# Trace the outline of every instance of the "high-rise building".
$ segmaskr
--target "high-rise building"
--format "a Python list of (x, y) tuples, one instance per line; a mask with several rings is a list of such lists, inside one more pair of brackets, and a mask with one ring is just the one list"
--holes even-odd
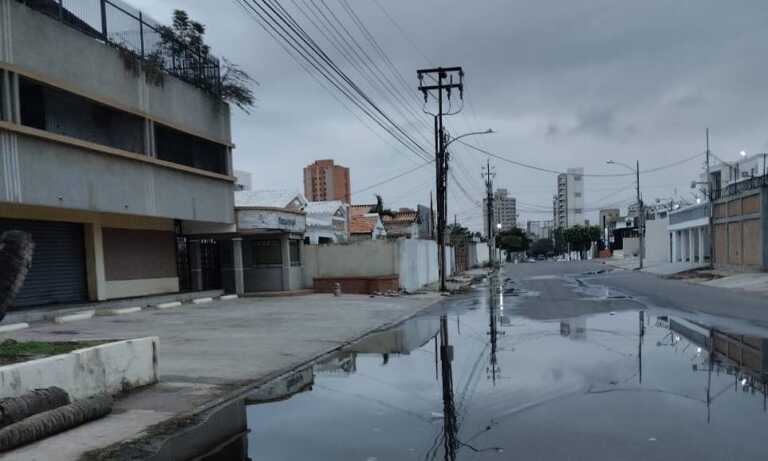
[(309, 201), (322, 201), (339, 200), (348, 204), (351, 202), (351, 194), (349, 173), (349, 169), (339, 165), (335, 165), (332, 159), (318, 160), (304, 168), (304, 185), (305, 195)]
[(538, 220), (534, 221), (528, 221), (526, 227), (527, 233), (532, 236), (538, 239), (547, 239), (552, 237), (553, 224), (553, 220)]
[(585, 224), (584, 213), (584, 191), (583, 168), (569, 168), (566, 173), (559, 174), (557, 178), (557, 193), (553, 199), (553, 215), (555, 227), (567, 227)]
[[(493, 221), (494, 231), (499, 231), (497, 224), (501, 224), (501, 231), (506, 231), (516, 227), (517, 212), (516, 205), (516, 198), (509, 196), (507, 189), (500, 188), (494, 193), (493, 204)], [(487, 199), (483, 199), (483, 204), (484, 226), (487, 235), (487, 224), (488, 220), (487, 213)]]

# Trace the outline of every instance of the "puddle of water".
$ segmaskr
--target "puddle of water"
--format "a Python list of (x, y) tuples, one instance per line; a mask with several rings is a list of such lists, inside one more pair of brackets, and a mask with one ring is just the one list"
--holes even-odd
[(541, 322), (513, 314), (513, 306), (500, 295), (501, 284), (493, 283), (471, 302), (464, 299), (446, 313), (418, 317), (388, 331), (377, 333), (313, 366), (296, 372), (261, 388), (250, 396), (248, 450), (251, 460), (343, 460), (598, 459), (760, 459), (764, 458), (763, 436), (768, 419), (765, 382), (768, 369), (768, 338), (727, 333), (685, 318), (642, 311), (624, 311)]

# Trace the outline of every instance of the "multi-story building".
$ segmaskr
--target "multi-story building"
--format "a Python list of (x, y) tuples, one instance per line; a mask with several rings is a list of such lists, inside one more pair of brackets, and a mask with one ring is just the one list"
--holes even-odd
[[(494, 232), (497, 232), (499, 229), (498, 225), (501, 224), (500, 231), (506, 231), (516, 227), (516, 221), (517, 217), (516, 198), (509, 196), (508, 189), (498, 188), (495, 192), (493, 198), (493, 220)], [(487, 199), (483, 199), (483, 219), (484, 227), (487, 228), (488, 217), (487, 214), (488, 208), (487, 203)], [(486, 228), (486, 233), (489, 231)]]
[(339, 200), (347, 204), (351, 203), (351, 195), (349, 169), (339, 165), (335, 165), (333, 160), (318, 160), (304, 168), (304, 188), (307, 199), (311, 201), (318, 201)]
[(540, 220), (536, 221), (528, 221), (526, 226), (527, 233), (532, 236), (538, 239), (547, 239), (552, 238), (553, 224), (553, 220)]
[[(0, 232), (14, 228), (31, 234), (35, 247), (31, 269), (16, 301), (17, 307), (111, 299), (178, 291), (182, 288), (201, 289), (199, 255), (178, 246), (186, 226), (198, 223), (233, 224), (234, 217), (229, 106), (220, 97), (219, 63), (215, 58), (187, 53), (153, 64), (151, 76), (141, 57), (157, 46), (157, 24), (116, 0), (97, 2), (87, 15), (67, 8), (68, 2), (26, 2), (0, 0), (0, 108)], [(189, 253), (192, 266), (179, 264), (180, 259)], [(119, 40), (129, 35), (137, 40)]]
[(553, 202), (553, 214), (555, 227), (562, 228), (585, 224), (584, 211), (584, 193), (583, 168), (569, 168), (566, 172), (558, 175), (557, 180), (557, 193), (554, 197)]

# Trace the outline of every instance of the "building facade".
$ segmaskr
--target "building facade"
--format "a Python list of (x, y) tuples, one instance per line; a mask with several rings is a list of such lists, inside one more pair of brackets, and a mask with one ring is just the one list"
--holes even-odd
[(304, 186), (305, 196), (311, 201), (320, 201), (339, 200), (347, 204), (351, 203), (351, 191), (349, 169), (339, 165), (335, 165), (333, 160), (329, 159), (327, 160), (318, 160), (304, 168)]
[(672, 262), (683, 262), (704, 264), (709, 262), (710, 244), (710, 230), (709, 207), (707, 203), (683, 208), (669, 212), (669, 222), (668, 226), (670, 255), (668, 260)]
[(326, 201), (324, 202), (308, 202), (304, 208), (307, 218), (307, 228), (305, 240), (305, 244), (323, 244), (342, 243), (348, 241), (349, 237), (349, 205), (339, 201)]
[[(30, 233), (36, 246), (32, 266), (17, 301), (17, 307), (102, 300), (206, 288), (193, 283), (191, 265), (178, 262), (188, 251), (179, 249), (179, 237), (188, 223), (233, 223), (234, 217), (229, 106), (214, 92), (219, 73), (192, 76), (172, 62), (164, 62), (161, 75), (147, 76), (136, 61), (141, 58), (120, 51), (109, 33), (115, 13), (93, 25), (60, 2), (25, 2), (0, 0), (0, 108), (0, 232), (14, 228)], [(178, 59), (198, 68), (203, 67), (191, 55)], [(131, 20), (137, 37), (140, 29), (139, 20)], [(130, 30), (129, 21), (121, 24), (121, 31)], [(218, 61), (206, 61), (204, 65), (218, 66)]]
[(527, 233), (537, 239), (548, 239), (552, 238), (553, 230), (553, 220), (539, 220), (537, 221), (528, 221), (526, 227)]
[(554, 197), (553, 202), (553, 215), (556, 228), (563, 228), (585, 224), (583, 168), (569, 168), (566, 172), (558, 175), (557, 180), (557, 193)]
[[(517, 214), (516, 199), (510, 196), (507, 189), (502, 188), (498, 188), (493, 195), (493, 220), (494, 232), (497, 232), (499, 229), (498, 225), (501, 224), (500, 231), (507, 231), (513, 228), (517, 227)], [(483, 224), (487, 234), (488, 211), (487, 198), (483, 200)]]

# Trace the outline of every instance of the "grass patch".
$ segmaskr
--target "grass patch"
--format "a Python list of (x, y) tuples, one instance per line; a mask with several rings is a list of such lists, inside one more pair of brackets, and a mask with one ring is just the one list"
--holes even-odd
[(75, 350), (103, 344), (110, 341), (80, 341), (58, 342), (30, 341), (20, 342), (10, 339), (0, 343), (0, 364), (4, 365), (22, 362), (50, 356), (68, 353)]

